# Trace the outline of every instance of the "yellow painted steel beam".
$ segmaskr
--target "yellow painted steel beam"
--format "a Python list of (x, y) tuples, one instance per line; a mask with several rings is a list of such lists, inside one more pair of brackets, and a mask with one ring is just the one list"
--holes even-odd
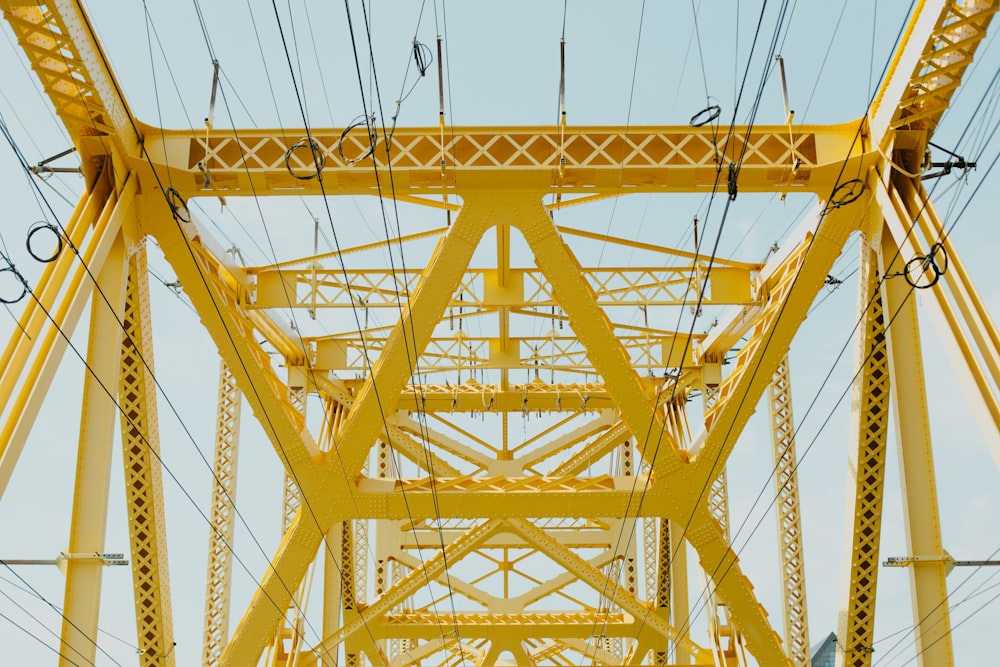
[(844, 547), (844, 588), (838, 616), (838, 636), (837, 666), (842, 667), (869, 667), (872, 662), (875, 615), (886, 457), (886, 444), (889, 416), (890, 379), (885, 333), (886, 315), (881, 294), (878, 255), (880, 228), (876, 227), (874, 237), (867, 230), (862, 232), (858, 301), (860, 327), (855, 365), (858, 369), (853, 388), (852, 412), (853, 424), (848, 466), (849, 490), (847, 497), (847, 540)]
[[(758, 301), (754, 268), (719, 266), (707, 273), (707, 262), (699, 264), (674, 266), (582, 267), (580, 271), (590, 283), (600, 306), (646, 306), (651, 307), (689, 305), (696, 301), (704, 281), (703, 305), (753, 304)], [(401, 272), (384, 269), (353, 269), (345, 271), (338, 268), (275, 269), (268, 267), (247, 270), (248, 275), (257, 277), (248, 308), (288, 308), (290, 295), (292, 308), (357, 308), (359, 303), (366, 309), (397, 308), (421, 278), (421, 271), (408, 271), (404, 277)], [(546, 307), (556, 305), (550, 286), (539, 271), (530, 269), (509, 269), (508, 283), (501, 287), (498, 281), (498, 269), (472, 268), (467, 272), (448, 306), (455, 308)]]
[(715, 404), (706, 412), (705, 422), (706, 437), (695, 453), (698, 472), (703, 488), (707, 488), (724, 464), (746, 422), (769, 384), (772, 374), (785, 355), (789, 345), (841, 251), (850, 233), (858, 229), (869, 210), (862, 202), (838, 208), (830, 208), (815, 221), (816, 233), (808, 235), (775, 272), (768, 303), (757, 320), (750, 338), (737, 355), (735, 367), (718, 387), (719, 396)]
[[(122, 414), (121, 424), (125, 483), (140, 664), (144, 667), (162, 666), (171, 667), (175, 664), (173, 622), (171, 610), (164, 504), (153, 360), (152, 329), (149, 306), (148, 273), (145, 245), (143, 241), (133, 248), (128, 263), (128, 275), (123, 323), (125, 336), (122, 341), (119, 398)], [(107, 344), (107, 339), (98, 339), (101, 345)]]
[(242, 398), (234, 377), (224, 362), (220, 364), (212, 492), (206, 591), (206, 605), (202, 659), (203, 667), (216, 667), (228, 640), (233, 554), (235, 531), (235, 503), (237, 484), (240, 421)]
[(67, 346), (66, 336), (72, 336), (93, 289), (93, 280), (87, 273), (87, 267), (95, 275), (99, 274), (124, 221), (133, 214), (136, 179), (129, 179), (119, 198), (110, 193), (107, 179), (101, 177), (90, 192), (84, 195), (66, 226), (68, 237), (79, 250), (83, 262), (78, 263), (75, 253), (65, 251), (53, 262), (46, 265), (35, 291), (35, 298), (28, 298), (18, 323), (20, 328), (11, 338), (0, 360), (0, 411), (7, 410), (0, 435), (0, 497), (5, 490)]
[[(100, 162), (92, 159), (109, 152), (102, 139), (110, 137), (117, 151), (116, 159), (139, 155), (139, 137), (132, 123), (132, 115), (98, 42), (91, 23), (78, 0), (50, 0), (39, 2), (24, 0), (3, 0), (0, 4), (7, 20), (38, 77), (56, 112), (67, 129), (81, 155), (85, 174), (92, 175)], [(123, 170), (117, 176), (124, 177), (128, 172)]]
[(587, 639), (591, 637), (596, 626), (605, 631), (608, 636), (628, 637), (638, 635), (640, 620), (625, 614), (589, 611), (576, 613), (558, 612), (540, 612), (517, 614), (497, 614), (468, 612), (455, 614), (449, 612), (433, 613), (406, 613), (371, 622), (372, 633), (379, 637), (390, 637), (395, 636), (413, 639), (432, 639), (440, 636), (441, 628), (459, 626), (462, 639), (489, 638), (509, 631), (525, 638), (570, 638)]
[[(563, 177), (560, 181), (559, 128), (547, 127), (451, 127), (442, 146), (438, 128), (395, 128), (389, 149), (379, 144), (372, 154), (380, 171), (390, 168), (384, 157), (390, 155), (396, 195), (442, 194), (440, 155), (445, 151), (450, 167), (443, 185), (446, 191), (463, 195), (485, 188), (517, 187), (564, 193), (643, 192), (708, 192), (718, 179), (718, 166), (740, 157), (739, 186), (740, 192), (789, 191), (827, 194), (836, 183), (845, 159), (851, 172), (868, 167), (878, 154), (864, 154), (852, 144), (858, 122), (836, 125), (799, 125), (791, 139), (786, 126), (737, 127), (718, 142), (713, 129), (684, 126), (648, 127), (575, 127), (565, 132)], [(321, 194), (318, 179), (304, 180), (293, 175), (285, 161), (298, 176), (315, 173), (314, 157), (307, 147), (291, 150), (307, 132), (290, 128), (282, 130), (241, 129), (238, 133), (224, 130), (199, 131), (164, 130), (143, 126), (147, 150), (154, 167), (186, 198), (201, 195), (255, 195)], [(375, 172), (368, 164), (347, 162), (342, 156), (363, 155), (370, 147), (367, 132), (349, 133), (342, 138), (343, 130), (314, 128), (309, 133), (324, 164), (322, 184), (327, 194), (376, 194)], [(212, 178), (208, 189), (198, 163), (206, 167)], [(802, 161), (794, 172), (791, 167), (793, 157)]]
[[(900, 276), (882, 281), (882, 292), (885, 308), (890, 318), (886, 331), (893, 412), (899, 458), (906, 540), (909, 555), (944, 556), (935, 474), (916, 306), (913, 290)], [(944, 559), (923, 561), (910, 568), (910, 584), (918, 667), (950, 667), (954, 663), (946, 579), (947, 565)], [(904, 271), (904, 263), (890, 233), (883, 233), (880, 260), (883, 276)]]
[[(399, 425), (413, 422), (400, 416), (402, 412), (394, 416), (386, 415), (386, 424), (380, 436), (383, 442), (391, 443), (393, 450), (404, 456), (417, 465), (425, 469), (428, 465), (433, 469), (426, 472), (444, 476), (459, 476), (459, 472), (430, 449), (424, 446)], [(331, 380), (328, 375), (311, 368), (306, 376), (320, 392), (334, 400), (344, 409), (350, 409), (354, 404), (353, 397), (346, 388)], [(414, 433), (421, 437), (426, 430), (415, 425)]]
[(645, 619), (645, 623), (653, 631), (671, 641), (682, 645), (689, 653), (697, 658), (707, 656), (704, 649), (685, 637), (675, 628), (654, 613), (631, 593), (615, 581), (609, 581), (605, 574), (593, 567), (526, 519), (512, 519), (507, 522), (512, 529), (521, 535), (540, 551), (578, 577), (580, 581), (600, 592), (605, 590), (610, 593), (615, 604), (620, 606), (628, 613), (636, 617)]
[[(319, 545), (321, 537), (334, 523), (347, 517), (337, 515), (345, 511), (350, 490), (347, 480), (358, 474), (384, 423), (383, 416), (389, 412), (409, 378), (414, 351), (422, 349), (445, 310), (448, 298), (453, 292), (494, 214), (491, 201), (466, 199), (463, 210), (436, 249), (426, 275), (414, 292), (401, 321), (395, 328), (384, 353), (376, 363), (372, 373), (361, 387), (341, 429), (336, 456), (323, 470), (323, 490), (312, 493), (300, 485), (314, 507), (306, 521), (301, 512), (287, 533), (269, 571), (265, 576), (224, 655), (223, 664), (239, 665), (251, 663), (257, 659), (281, 614), (280, 606), (288, 602), (292, 592), (284, 588), (284, 581), (298, 585)], [(279, 606), (265, 603), (266, 598)]]
[(332, 651), (340, 644), (356, 633), (364, 631), (365, 623), (386, 615), (398, 603), (405, 599), (424, 586), (429, 579), (435, 578), (444, 571), (449, 562), (453, 564), (461, 559), (503, 526), (500, 519), (492, 519), (469, 531), (446, 547), (443, 551), (424, 561), (423, 569), (412, 572), (391, 588), (377, 601), (363, 609), (349, 621), (345, 622), (337, 632), (324, 638), (322, 644), (312, 650)]
[[(905, 262), (933, 254), (935, 266), (944, 270), (938, 281), (931, 287), (918, 292), (961, 380), (960, 384), (969, 398), (996, 463), (1000, 468), (1000, 334), (985, 305), (971, 281), (958, 254), (925, 191), (919, 182), (897, 177), (891, 191), (882, 188), (878, 192), (878, 204), (887, 212), (886, 225)], [(929, 285), (930, 275), (919, 271), (910, 271), (910, 280), (919, 285)]]
[(779, 553), (779, 576), (782, 586), (782, 602), (786, 650), (789, 658), (795, 667), (810, 667), (811, 661), (806, 598), (805, 561), (803, 546), (803, 524), (799, 499), (798, 468), (795, 446), (795, 425), (792, 409), (791, 375), (787, 355), (773, 374), (768, 393), (774, 463), (775, 502)]
[[(299, 509), (302, 503), (301, 494), (292, 475), (286, 469), (284, 477), (282, 511), (282, 524), (281, 529), (283, 534), (287, 530)], [(293, 386), (293, 377), (298, 378), (297, 374), (290, 372), (289, 376), (288, 399), (292, 406), (302, 417), (303, 424), (305, 422), (307, 401), (305, 387), (301, 385)], [(299, 382), (304, 382), (305, 378), (300, 378)]]
[[(460, 331), (432, 338), (419, 357), (419, 366), (423, 371), (454, 372), (483, 368), (500, 369), (516, 369), (536, 371), (538, 379), (552, 370), (591, 374), (594, 363), (587, 349), (572, 332), (561, 333), (557, 336), (508, 336), (505, 342), (502, 337), (469, 336)], [(704, 334), (664, 333), (630, 335), (620, 334), (616, 336), (634, 368), (650, 371), (661, 371), (666, 367), (690, 368), (697, 365), (694, 353)], [(320, 339), (305, 338), (303, 342), (314, 351), (315, 364), (312, 370), (316, 372), (366, 372), (371, 359), (376, 359), (385, 347), (386, 338), (366, 332), (324, 337)]]
[(252, 324), (242, 314), (238, 304), (220, 288), (218, 276), (203, 258), (206, 251), (192, 225), (172, 216), (165, 203), (155, 197), (144, 204), (145, 225), (156, 239), (219, 350), (220, 355), (233, 374), (241, 391), (263, 426), (283, 466), (292, 472), (301, 489), (319, 494), (319, 451), (305, 427), (303, 417), (288, 400), (286, 384), (279, 379), (267, 354), (256, 341)]
[[(658, 576), (661, 586), (668, 585), (670, 592), (670, 619), (674, 626), (679, 628), (683, 639), (690, 637), (691, 629), (689, 598), (689, 585), (687, 543), (678, 524), (665, 520), (661, 522), (660, 561)], [(674, 656), (678, 663), (687, 663), (692, 656), (685, 646), (685, 642), (681, 641), (673, 644)], [(661, 656), (665, 663), (670, 656)], [(665, 576), (669, 576), (669, 582), (662, 581)]]
[[(615, 399), (623, 420), (637, 439), (637, 446), (647, 461), (651, 460), (665, 434), (661, 418), (657, 415), (638, 380), (628, 355), (615, 335), (605, 312), (598, 306), (592, 289), (579, 273), (579, 265), (571, 251), (560, 237), (551, 220), (540, 204), (541, 193), (523, 193), (518, 197), (509, 196), (506, 204), (512, 224), (520, 230), (534, 255), (536, 264), (547, 279), (560, 305), (571, 319), (578, 337), (596, 371), (603, 379), (606, 386)], [(667, 446), (658, 459), (665, 470), (676, 469), (680, 461), (667, 435)]]
[(920, 159), (927, 141), (947, 108), (978, 48), (994, 15), (1000, 6), (996, 0), (924, 0), (919, 3), (898, 47), (870, 112), (872, 136), (881, 142), (890, 136), (891, 130), (919, 130), (924, 139), (909, 147)]
[[(408, 411), (422, 410), (428, 413), (454, 413), (481, 412), (510, 413), (529, 412), (598, 411), (615, 408), (615, 402), (603, 383), (553, 383), (532, 381), (524, 384), (508, 384), (506, 390), (499, 384), (464, 383), (460, 385), (440, 385), (434, 384), (408, 385), (401, 394), (396, 404), (397, 409)], [(660, 387), (659, 382), (642, 376), (639, 381), (650, 402), (654, 400)], [(344, 385), (353, 387), (359, 384), (356, 380), (347, 380)], [(668, 386), (663, 393), (669, 394), (671, 390)]]
[[(97, 290), (92, 297), (87, 359), (88, 371), (83, 380), (83, 401), (69, 539), (67, 553), (104, 553), (111, 467), (122, 334), (121, 320), (125, 298), (126, 264), (124, 240), (118, 235), (97, 278)], [(94, 663), (96, 659), (103, 562), (98, 559), (66, 559), (65, 564), (66, 579), (62, 617), (60, 667), (82, 663)]]

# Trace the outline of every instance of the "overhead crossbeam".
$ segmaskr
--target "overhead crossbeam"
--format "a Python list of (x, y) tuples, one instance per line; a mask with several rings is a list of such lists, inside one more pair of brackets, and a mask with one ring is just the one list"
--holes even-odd
[[(600, 306), (686, 306), (696, 302), (703, 286), (703, 306), (759, 303), (755, 275), (757, 267), (714, 267), (708, 273), (706, 261), (700, 264), (663, 267), (584, 267), (579, 270), (588, 279)], [(322, 268), (306, 269), (255, 269), (247, 272), (256, 278), (256, 288), (251, 292), (249, 308), (310, 308), (397, 309), (420, 279), (422, 271), (410, 271), (405, 274), (387, 269), (359, 269), (346, 271)], [(449, 305), (453, 308), (488, 308), (502, 306), (517, 308), (557, 306), (550, 287), (540, 271), (528, 269), (508, 269), (507, 286), (500, 288), (496, 269), (480, 269), (469, 270)]]
[[(739, 185), (740, 192), (786, 191), (828, 193), (835, 185), (846, 158), (851, 172), (870, 166), (878, 153), (866, 155), (853, 143), (858, 123), (824, 126), (797, 126), (791, 138), (786, 126), (734, 127), (733, 132), (719, 139), (711, 127), (587, 127), (566, 129), (563, 140), (558, 127), (450, 127), (443, 146), (438, 128), (395, 128), (387, 151), (380, 137), (373, 153), (376, 169), (368, 161), (353, 163), (344, 159), (368, 153), (370, 146), (367, 131), (350, 132), (342, 138), (343, 129), (313, 129), (308, 133), (324, 166), (321, 179), (301, 179), (317, 169), (304, 130), (253, 130), (197, 132), (143, 128), (152, 165), (185, 197), (220, 195), (375, 194), (391, 163), (396, 195), (441, 194), (442, 189), (459, 193), (485, 187), (531, 187), (567, 193), (636, 192), (707, 192), (727, 179), (722, 166), (740, 158)], [(449, 164), (442, 184), (441, 153)], [(198, 164), (202, 164), (210, 175), (209, 187)], [(560, 178), (560, 154), (567, 160)], [(792, 169), (793, 159), (801, 160), (797, 169)]]

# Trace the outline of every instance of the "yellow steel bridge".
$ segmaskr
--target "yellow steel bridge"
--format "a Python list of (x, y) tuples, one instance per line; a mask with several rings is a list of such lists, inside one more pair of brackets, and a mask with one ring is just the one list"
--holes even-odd
[[(103, 648), (102, 583), (123, 560), (132, 572), (135, 625), (133, 662), (144, 666), (186, 664), (176, 647), (199, 645), (203, 665), (811, 665), (811, 648), (833, 630), (837, 665), (878, 665), (875, 620), (881, 579), (908, 577), (915, 662), (928, 667), (955, 665), (952, 559), (943, 541), (930, 422), (943, 417), (927, 399), (926, 346), (944, 347), (986, 436), (979, 445), (1000, 464), (1000, 336), (927, 190), (933, 170), (968, 168), (964, 157), (928, 152), (939, 122), (960, 88), (1000, 1), (917, 1), (867, 113), (837, 124), (800, 125), (791, 112), (776, 124), (721, 125), (711, 109), (685, 126), (580, 126), (561, 121), (553, 126), (453, 126), (442, 109), (438, 126), (384, 128), (366, 114), (348, 127), (232, 128), (211, 117), (203, 128), (164, 130), (136, 117), (80, 0), (0, 0), (6, 20), (78, 156), (85, 190), (69, 217), (34, 228), (34, 252), (48, 263), (31, 281), (7, 253), (0, 268), (17, 321), (0, 361), (0, 508), (10, 512), (19, 459), (47, 446), (38, 418), (61, 365), (85, 363), (81, 389), (60, 410), (80, 417), (78, 441), (57, 449), (75, 463), (69, 530), (56, 561), (64, 587), (48, 657), (62, 665), (115, 664)], [(834, 569), (809, 573), (841, 581), (837, 626), (809, 627), (803, 530), (841, 530), (811, 525), (801, 505), (794, 417), (789, 349), (818, 299), (836, 282), (834, 264), (845, 253), (860, 257), (849, 433), (835, 445), (849, 489), (843, 556)], [(190, 304), (221, 360), (190, 391), (218, 401), (213, 460), (182, 531), (208, 537), (207, 577), (168, 568), (167, 530), (179, 502), (164, 465), (176, 444), (161, 441), (157, 418), (164, 413), (153, 350), (162, 324), (150, 310), (149, 263), (155, 251), (177, 278), (170, 284)], [(570, 223), (570, 211), (624, 195), (712, 193), (720, 208), (754, 192), (813, 198), (815, 204), (780, 248), (756, 263), (723, 257), (707, 241), (681, 249)], [(382, 241), (320, 252), (318, 245), (251, 266), (222, 244), (192, 202), (301, 196), (320, 212), (335, 197), (364, 196), (433, 212), (436, 224), (389, 230)], [(771, 476), (764, 498), (773, 500), (778, 546), (763, 580), (742, 566), (727, 491), (744, 472), (732, 463), (741, 448), (765, 441)], [(240, 461), (240, 425), (253, 419), (273, 449), (269, 469), (284, 480), (266, 562), (250, 564), (254, 587), (233, 592), (252, 534), (240, 511), (261, 500)], [(880, 551), (885, 502), (901, 508), (906, 552)], [(15, 537), (4, 529), (2, 574), (30, 579)], [(178, 615), (195, 599), (205, 616), (196, 624)], [(689, 324), (702, 309), (716, 313), (714, 326)], [(112, 509), (124, 490), (127, 534)], [(171, 539), (171, 558), (201, 542)], [(434, 49), (414, 44), (417, 63), (428, 63)], [(612, 248), (607, 261), (592, 261), (593, 247)], [(1000, 535), (995, 519), (983, 529), (990, 544)], [(927, 343), (927, 322), (938, 324), (939, 337)]]

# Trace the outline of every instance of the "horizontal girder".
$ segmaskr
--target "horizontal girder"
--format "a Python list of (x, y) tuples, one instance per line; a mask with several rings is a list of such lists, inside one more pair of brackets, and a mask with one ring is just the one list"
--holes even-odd
[[(394, 194), (401, 195), (436, 195), (502, 187), (590, 194), (609, 192), (709, 192), (715, 187), (727, 188), (728, 165), (739, 158), (738, 189), (747, 192), (797, 191), (830, 194), (847, 162), (863, 156), (857, 143), (858, 121), (837, 125), (796, 127), (792, 135), (785, 126), (738, 126), (718, 140), (712, 127), (667, 126), (659, 127), (573, 127), (561, 132), (559, 127), (450, 127), (443, 146), (439, 128), (396, 128), (390, 136), (388, 151), (381, 136), (372, 147), (363, 128), (343, 134), (344, 129), (208, 131), (172, 130), (144, 129), (150, 163), (184, 197), (226, 195), (377, 194), (381, 180), (388, 184), (391, 164)], [(148, 170), (146, 162), (136, 162), (135, 169)], [(316, 179), (317, 161), (323, 166), (320, 179)], [(863, 165), (857, 163), (847, 167), (853, 171)]]
[[(581, 268), (601, 306), (666, 306), (689, 305), (697, 301), (702, 280), (705, 284), (702, 306), (758, 303), (759, 299), (754, 278), (753, 267), (713, 267), (709, 274), (706, 260), (699, 265)], [(400, 308), (422, 275), (420, 271), (403, 272), (386, 269), (341, 270), (324, 268), (289, 270), (262, 269), (249, 271), (258, 278), (248, 308), (353, 308), (357, 309)], [(532, 269), (508, 269), (503, 288), (498, 285), (498, 269), (479, 268), (468, 270), (450, 304), (450, 308), (486, 308), (504, 306), (515, 308), (558, 306), (549, 285), (540, 271)]]

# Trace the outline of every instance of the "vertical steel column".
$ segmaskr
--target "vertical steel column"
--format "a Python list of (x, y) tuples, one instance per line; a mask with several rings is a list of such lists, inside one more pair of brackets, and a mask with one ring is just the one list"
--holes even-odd
[(231, 550), (235, 532), (234, 514), (236, 493), (240, 419), (242, 395), (231, 372), (225, 362), (220, 361), (220, 370), (217, 415), (217, 425), (213, 470), (212, 509), (209, 537), (209, 550), (203, 654), (203, 667), (211, 667), (217, 664), (228, 639), (231, 580), (233, 558)]
[(786, 651), (793, 665), (807, 667), (811, 665), (807, 612), (802, 528), (797, 475), (797, 464), (794, 439), (795, 429), (793, 416), (788, 359), (787, 354), (774, 373), (768, 393), (774, 458), (775, 464), (776, 512), (784, 620)]
[(838, 637), (837, 666), (842, 667), (870, 667), (872, 651), (884, 486), (886, 446), (889, 410), (890, 379), (885, 337), (883, 302), (880, 290), (876, 251), (867, 235), (862, 235), (859, 275), (859, 307), (861, 323), (857, 353), (858, 373), (854, 381), (852, 411), (855, 424), (849, 456), (848, 473), (849, 477), (847, 519), (849, 537), (845, 545), (845, 588), (838, 617)]
[(119, 395), (122, 412), (122, 439), (127, 511), (129, 523), (134, 591), (141, 667), (168, 667), (175, 664), (164, 507), (156, 402), (156, 387), (153, 374), (152, 326), (149, 312), (148, 272), (145, 246), (141, 243), (129, 261), (124, 321), (125, 335), (121, 345), (121, 371)]
[[(87, 357), (88, 369), (84, 377), (83, 402), (68, 553), (94, 554), (104, 552), (109, 491), (109, 483), (116, 410), (114, 393), (118, 383), (122, 333), (119, 321), (124, 307), (125, 275), (124, 245), (120, 235), (115, 241), (104, 266), (98, 275), (96, 289), (92, 299)], [(63, 609), (61, 667), (95, 662), (103, 561), (96, 559), (66, 559), (65, 564), (66, 583)]]
[[(935, 475), (915, 298), (911, 287), (901, 276), (883, 281), (883, 298), (892, 322), (887, 329), (894, 418), (900, 462), (905, 526), (909, 556), (944, 556), (941, 534)], [(943, 559), (919, 561), (911, 565), (910, 577), (918, 666), (948, 667), (954, 664), (947, 599), (946, 564)], [(882, 239), (882, 260), (886, 276), (904, 271), (904, 263), (890, 234), (885, 232)]]

